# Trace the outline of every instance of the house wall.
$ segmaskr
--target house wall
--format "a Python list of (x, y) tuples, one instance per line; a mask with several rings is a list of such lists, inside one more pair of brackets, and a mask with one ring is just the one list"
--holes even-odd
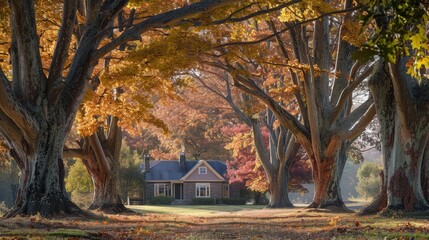
[(153, 197), (154, 195), (154, 183), (146, 183), (146, 190), (145, 192), (146, 198), (149, 197)]
[[(196, 191), (195, 186), (196, 188), (196, 182), (185, 182), (183, 186), (184, 188), (184, 199), (191, 199), (196, 198)], [(213, 198), (222, 198), (222, 187), (225, 182), (210, 182), (210, 197)]]
[(214, 181), (221, 180), (204, 164), (203, 163), (200, 167), (206, 167), (207, 169), (207, 173), (205, 174), (199, 174), (199, 167), (196, 168), (186, 179), (188, 181)]

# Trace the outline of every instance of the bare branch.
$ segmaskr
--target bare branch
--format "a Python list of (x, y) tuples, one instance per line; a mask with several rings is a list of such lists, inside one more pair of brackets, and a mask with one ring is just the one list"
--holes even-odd
[(358, 78), (353, 80), (354, 81), (349, 81), (348, 85), (344, 88), (332, 113), (330, 119), (330, 124), (334, 124), (333, 123), (337, 118), (340, 113), (343, 109), (344, 105), (352, 94), (354, 90), (361, 83), (367, 78), (374, 74), (374, 65), (361, 74), (360, 74)]
[(373, 108), (373, 102), (374, 102), (372, 97), (371, 95), (368, 99), (347, 116), (340, 121), (337, 125), (338, 126), (333, 128), (336, 129), (331, 132), (335, 132), (338, 131), (340, 132), (345, 131), (349, 131), (349, 129), (357, 123), (362, 117), (372, 106)]
[(234, 86), (246, 93), (251, 95), (259, 99), (267, 105), (273, 112), (276, 116), (280, 123), (290, 130), (296, 136), (298, 140), (304, 147), (308, 151), (312, 154), (310, 138), (310, 134), (308, 131), (296, 118), (283, 108), (275, 101), (270, 97), (261, 89), (254, 84), (249, 84), (252, 80), (247, 81), (245, 77), (238, 75), (234, 78)]
[(371, 105), (365, 113), (360, 119), (358, 123), (351, 129), (347, 131), (343, 131), (338, 135), (340, 135), (342, 139), (346, 139), (349, 141), (351, 141), (359, 136), (365, 129), (367, 125), (371, 122), (374, 117), (376, 113), (375, 104), (371, 104)]

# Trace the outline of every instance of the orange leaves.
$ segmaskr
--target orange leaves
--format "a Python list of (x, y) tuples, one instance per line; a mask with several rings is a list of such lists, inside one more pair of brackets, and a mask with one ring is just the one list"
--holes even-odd
[(369, 36), (367, 31), (363, 32), (362, 30), (362, 26), (360, 23), (349, 21), (347, 21), (343, 23), (342, 30), (342, 38), (345, 42), (346, 41), (355, 46), (360, 46), (366, 42)]

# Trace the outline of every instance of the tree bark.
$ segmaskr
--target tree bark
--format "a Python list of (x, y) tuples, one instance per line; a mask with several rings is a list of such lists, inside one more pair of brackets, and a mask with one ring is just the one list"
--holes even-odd
[[(372, 207), (380, 211), (397, 210), (414, 211), (425, 210), (429, 208), (428, 202), (425, 196), (423, 187), (425, 182), (424, 173), (423, 175), (426, 158), (426, 147), (428, 143), (429, 132), (427, 110), (427, 100), (420, 94), (425, 86), (416, 83), (416, 80), (396, 73), (402, 67), (397, 65), (388, 67), (388, 63), (382, 62), (384, 70), (378, 78), (374, 78), (370, 83), (370, 87), (376, 104), (377, 115), (380, 123), (380, 132), (384, 162), (384, 170), (383, 183), (385, 187), (378, 198), (382, 199), (386, 197), (387, 201), (379, 201), (379, 206)], [(405, 65), (404, 60), (400, 60), (399, 64)], [(399, 88), (402, 85), (406, 86)]]
[(127, 212), (129, 211), (123, 204), (119, 196), (119, 191), (118, 172), (119, 166), (113, 166), (112, 164), (112, 171), (108, 172), (104, 172), (94, 168), (89, 163), (90, 161), (85, 160), (84, 163), (90, 175), (93, 182), (94, 190), (93, 200), (89, 208), (91, 210), (98, 210), (107, 213), (116, 213)]
[(122, 144), (122, 132), (118, 124), (118, 117), (111, 117), (109, 129), (107, 138), (105, 135), (104, 129), (100, 127), (96, 133), (89, 137), (88, 142), (89, 151), (90, 153), (88, 159), (83, 159), (83, 162), (89, 173), (92, 179), (94, 188), (94, 194), (93, 201), (89, 208), (91, 210), (98, 210), (107, 213), (113, 213), (130, 212), (123, 204), (120, 198), (119, 183), (119, 177), (120, 161), (119, 157)]
[(289, 171), (291, 167), (286, 167), (286, 165), (282, 162), (277, 172), (271, 177), (272, 181), (270, 183), (270, 189), (269, 187), (270, 197), (269, 203), (266, 208), (288, 208), (293, 207), (293, 205), (289, 198), (288, 192), (288, 188), (290, 177)]
[(312, 160), (313, 164), (313, 175), (315, 187), (314, 197), (312, 202), (309, 206), (309, 208), (323, 208), (327, 209), (331, 208), (335, 208), (335, 210), (347, 210), (342, 198), (340, 184), (341, 179), (347, 157), (346, 153), (348, 148), (347, 143), (342, 143), (341, 147), (338, 151), (333, 158), (326, 158), (318, 161), (316, 165), (314, 160)]
[(44, 217), (49, 217), (57, 215), (70, 215), (83, 213), (75, 204), (70, 201), (65, 190), (64, 181), (64, 167), (61, 155), (66, 135), (66, 127), (63, 114), (60, 114), (52, 118), (47, 121), (43, 121), (39, 124), (41, 133), (37, 141), (34, 145), (34, 152), (28, 153), (21, 147), (15, 145), (14, 150), (17, 158), (22, 159), (20, 186), (15, 207), (10, 212), (6, 214), (6, 218), (20, 215), (31, 215), (40, 214)]

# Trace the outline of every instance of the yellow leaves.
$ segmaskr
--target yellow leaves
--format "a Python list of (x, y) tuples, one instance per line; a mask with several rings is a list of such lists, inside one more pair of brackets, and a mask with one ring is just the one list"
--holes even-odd
[(233, 157), (238, 157), (241, 149), (251, 146), (253, 147), (253, 143), (251, 133), (249, 132), (246, 133), (239, 133), (232, 137), (232, 141), (225, 146), (225, 149), (234, 151), (233, 152)]
[(249, 184), (246, 185), (250, 190), (260, 192), (265, 192), (269, 190), (269, 185), (265, 178), (261, 176), (257, 176), (257, 177), (251, 180)]
[(418, 28), (419, 29), (418, 33), (415, 34), (408, 39), (410, 39), (412, 48), (415, 49), (419, 50), (422, 49), (429, 50), (428, 38), (426, 34), (426, 30), (425, 30), (424, 26), (419, 25)]
[(238, 41), (244, 39), (242, 38), (247, 39), (248, 37), (248, 31), (242, 26), (244, 25), (239, 25), (235, 27), (234, 27), (230, 37), (232, 41)]
[(325, 13), (330, 12), (336, 10), (330, 4), (320, 0), (304, 0), (287, 8), (283, 8), (278, 18), (279, 20), (284, 22), (301, 21), (316, 18)]
[(410, 59), (410, 60), (407, 64), (408, 70), (407, 68), (407, 73), (413, 77), (417, 79), (421, 79), (424, 77), (428, 78), (427, 69), (429, 69), (429, 56), (426, 54), (429, 50), (429, 40), (426, 33), (424, 26), (418, 26), (419, 31), (415, 34), (409, 38), (411, 42), (411, 46), (415, 53), (414, 57)]

